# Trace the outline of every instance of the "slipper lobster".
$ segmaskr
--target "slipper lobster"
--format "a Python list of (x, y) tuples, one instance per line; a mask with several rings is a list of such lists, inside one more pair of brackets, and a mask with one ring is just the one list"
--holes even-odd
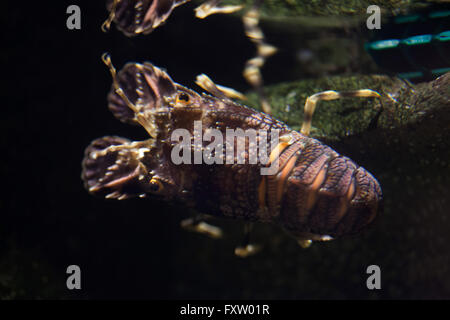
[[(216, 85), (205, 75), (198, 77), (198, 83), (211, 94), (199, 94), (173, 81), (166, 72), (149, 63), (128, 63), (117, 74), (108, 55), (104, 55), (103, 60), (108, 66), (113, 78), (113, 85), (108, 97), (109, 108), (115, 117), (123, 122), (141, 125), (151, 137), (143, 141), (133, 141), (115, 136), (108, 136), (95, 140), (87, 147), (82, 165), (82, 178), (87, 189), (92, 194), (121, 200), (132, 197), (160, 197), (168, 201), (180, 201), (187, 206), (210, 215), (273, 223), (279, 225), (305, 245), (314, 240), (326, 240), (358, 232), (371, 223), (379, 210), (382, 199), (381, 186), (371, 174), (348, 158), (339, 154), (319, 141), (308, 136), (312, 115), (317, 101), (337, 99), (344, 96), (377, 97), (378, 93), (368, 89), (348, 92), (324, 91), (308, 98), (305, 107), (305, 119), (301, 132), (291, 130), (287, 125), (264, 113), (234, 102), (230, 97), (235, 95), (230, 89)], [(229, 130), (255, 130), (257, 144), (268, 138), (270, 147), (267, 153), (267, 162), (249, 163), (255, 151), (247, 135), (243, 149), (234, 150), (230, 157), (224, 150), (228, 147), (236, 147), (237, 143), (218, 139), (220, 135), (226, 136)], [(209, 152), (209, 163), (206, 156), (199, 163), (191, 160), (196, 151), (204, 155)], [(276, 161), (277, 165), (272, 173), (263, 175), (261, 169), (268, 168)], [(190, 134), (181, 141), (185, 148), (180, 148), (180, 131)], [(174, 161), (174, 155), (189, 161)], [(245, 163), (238, 163), (238, 156), (242, 156)], [(190, 224), (200, 227), (198, 221)], [(197, 140), (198, 133), (204, 138)]]

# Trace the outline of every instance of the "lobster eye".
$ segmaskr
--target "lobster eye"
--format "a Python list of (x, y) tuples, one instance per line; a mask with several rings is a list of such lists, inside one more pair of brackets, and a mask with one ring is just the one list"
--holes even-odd
[(189, 103), (190, 99), (189, 95), (183, 92), (178, 95), (176, 100), (177, 104), (179, 103), (185, 105), (187, 105)]
[(159, 193), (163, 191), (164, 187), (162, 183), (157, 179), (156, 178), (152, 178), (149, 183), (149, 188), (152, 193)]

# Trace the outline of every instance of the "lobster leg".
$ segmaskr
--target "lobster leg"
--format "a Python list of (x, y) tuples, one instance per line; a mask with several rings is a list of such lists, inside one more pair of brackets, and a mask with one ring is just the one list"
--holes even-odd
[(312, 243), (312, 240), (308, 239), (304, 240), (306, 239), (298, 239), (297, 241), (300, 246), (305, 249), (306, 248), (310, 247)]
[(240, 257), (243, 258), (247, 257), (256, 253), (260, 250), (260, 246), (250, 244), (250, 234), (253, 227), (253, 223), (249, 222), (248, 221), (245, 225), (244, 230), (244, 239), (242, 245), (235, 248), (235, 255)]
[(120, 1), (118, 0), (114, 0), (108, 17), (104, 23), (102, 24), (101, 28), (103, 32), (108, 32), (110, 29), (111, 24), (115, 17), (115, 15), (117, 4)]
[(231, 99), (233, 98), (242, 100), (246, 99), (245, 95), (231, 88), (223, 86), (216, 84), (205, 74), (200, 74), (202, 75), (198, 75), (195, 82), (200, 87), (216, 97), (223, 99)]
[(328, 241), (333, 240), (333, 237), (332, 237), (328, 235), (322, 235), (310, 234), (306, 233), (302, 235), (299, 235), (297, 238), (297, 242), (302, 248), (306, 248), (310, 247), (314, 240), (315, 241)]
[(316, 106), (317, 102), (323, 100), (327, 101), (347, 97), (361, 97), (368, 98), (373, 97), (378, 98), (381, 96), (378, 92), (368, 89), (363, 89), (359, 90), (339, 92), (331, 90), (317, 93), (307, 98), (305, 103), (304, 112), (304, 119), (301, 130), (301, 133), (307, 136), (310, 134), (312, 119)]
[(138, 115), (139, 111), (135, 105), (128, 98), (123, 91), (123, 89), (119, 86), (116, 75), (118, 75), (117, 74), (116, 70), (111, 61), (111, 57), (108, 53), (104, 53), (102, 56), (102, 60), (104, 63), (108, 68), (111, 74), (115, 91), (123, 100), (131, 110), (135, 112)]
[(197, 19), (198, 18), (202, 19), (212, 14), (223, 13), (232, 13), (240, 10), (244, 7), (241, 5), (235, 5), (219, 6), (222, 0), (209, 0), (199, 6), (195, 9)]
[(258, 26), (259, 22), (259, 8), (261, 4), (261, 0), (256, 0), (254, 6), (242, 17), (246, 36), (257, 46), (257, 56), (247, 61), (243, 73), (244, 78), (254, 87), (260, 98), (261, 105), (263, 111), (269, 114), (271, 113), (271, 108), (263, 88), (263, 81), (260, 69), (263, 67), (266, 59), (276, 53), (277, 49), (273, 46), (266, 43), (264, 35), (260, 27)]
[(135, 119), (148, 133), (151, 137), (155, 137), (155, 129), (153, 124), (146, 119), (145, 115), (139, 109), (136, 105), (132, 103), (118, 83), (116, 70), (112, 63), (110, 55), (107, 53), (102, 54), (102, 60), (109, 70), (111, 74), (113, 82), (113, 86), (115, 91), (120, 97), (127, 106), (133, 111), (135, 115)]
[(181, 221), (181, 227), (189, 231), (204, 234), (212, 238), (217, 239), (222, 237), (222, 230), (218, 227), (209, 224), (204, 221), (207, 217), (204, 215), (199, 214), (192, 218), (185, 219)]

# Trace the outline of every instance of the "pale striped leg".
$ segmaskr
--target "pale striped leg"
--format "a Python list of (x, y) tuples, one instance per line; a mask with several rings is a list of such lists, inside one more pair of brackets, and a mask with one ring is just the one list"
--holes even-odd
[(241, 5), (235, 5), (219, 6), (219, 4), (223, 1), (221, 0), (209, 0), (204, 3), (196, 8), (195, 10), (196, 14), (196, 17), (202, 19), (212, 14), (225, 13), (223, 14), (232, 13), (240, 10), (244, 7)]
[(117, 79), (117, 73), (115, 68), (112, 63), (110, 56), (107, 52), (102, 55), (102, 60), (109, 70), (111, 74), (113, 82), (114, 89), (116, 93), (120, 96), (128, 107), (134, 112), (136, 121), (143, 126), (145, 130), (149, 133), (150, 136), (154, 137), (155, 130), (154, 125), (147, 120), (143, 114), (138, 108), (138, 107), (131, 102), (120, 86)]
[(202, 74), (197, 76), (196, 80), (196, 84), (214, 96), (223, 99), (236, 98), (234, 99), (246, 100), (245, 95), (231, 88), (215, 84), (206, 74)]
[(326, 101), (333, 100), (346, 97), (359, 97), (368, 98), (372, 97), (379, 98), (380, 94), (374, 90), (366, 89), (362, 89), (360, 90), (339, 92), (330, 90), (317, 93), (307, 98), (304, 109), (304, 119), (301, 130), (301, 133), (307, 136), (310, 134), (312, 119), (317, 103), (322, 100)]
[(248, 221), (245, 225), (244, 230), (244, 239), (242, 245), (235, 248), (235, 255), (242, 258), (246, 258), (247, 257), (255, 254), (261, 250), (260, 246), (251, 244), (250, 241), (250, 234), (253, 227), (253, 223), (249, 222)]
[(263, 86), (263, 81), (261, 73), (261, 69), (265, 63), (266, 59), (276, 53), (277, 49), (273, 46), (264, 42), (265, 38), (263, 33), (259, 26), (259, 9), (262, 2), (260, 0), (255, 2), (253, 8), (248, 11), (243, 17), (243, 22), (246, 36), (256, 45), (257, 51), (257, 56), (249, 60), (248, 60), (244, 69), (243, 74), (244, 78), (254, 87), (260, 98), (260, 101), (263, 111), (269, 114), (271, 113), (271, 108), (264, 91)]
[(204, 234), (212, 238), (216, 239), (221, 238), (223, 234), (221, 229), (218, 227), (209, 224), (204, 221), (207, 217), (204, 215), (196, 215), (195, 217), (182, 220), (181, 223), (181, 227), (189, 231)]
[(117, 5), (117, 3), (121, 0), (114, 0), (113, 4), (112, 5), (111, 10), (108, 17), (104, 23), (102, 24), (101, 28), (103, 32), (108, 32), (110, 29), (111, 24), (115, 17), (115, 13)]
[(139, 113), (139, 111), (135, 105), (128, 98), (120, 87), (117, 80), (117, 73), (115, 68), (112, 63), (110, 55), (108, 53), (104, 53), (102, 56), (102, 60), (104, 63), (108, 68), (111, 74), (115, 91), (124, 101), (131, 110), (137, 114)]

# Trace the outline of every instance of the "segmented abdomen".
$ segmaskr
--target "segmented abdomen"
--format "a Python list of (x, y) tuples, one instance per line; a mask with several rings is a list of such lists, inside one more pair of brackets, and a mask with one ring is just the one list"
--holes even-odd
[[(348, 158), (341, 155), (317, 140), (297, 134), (301, 137), (283, 152), (287, 153), (291, 149), (299, 150), (283, 163), (290, 161), (295, 162), (290, 171), (289, 176), (282, 187), (283, 195), (279, 203), (280, 209), (277, 219), (280, 224), (292, 233), (300, 237), (305, 234), (314, 235), (319, 238), (324, 235), (335, 236), (356, 233), (373, 221), (378, 210), (378, 206), (382, 199), (381, 186), (371, 174)], [(268, 199), (275, 196), (269, 194)], [(267, 188), (270, 188), (270, 180)], [(272, 211), (276, 208), (268, 208)], [(280, 171), (284, 170), (280, 166)]]

